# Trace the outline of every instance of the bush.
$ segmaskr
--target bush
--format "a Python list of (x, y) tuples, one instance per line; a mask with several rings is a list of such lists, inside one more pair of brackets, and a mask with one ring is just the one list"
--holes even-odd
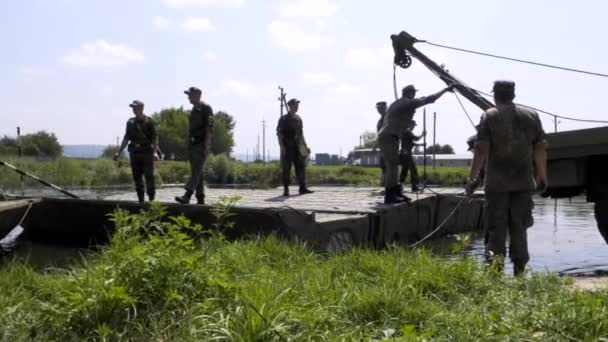
[(434, 256), (425, 250), (414, 250), (393, 246), (383, 250), (353, 248), (341, 254), (329, 256), (316, 253), (305, 245), (282, 240), (272, 236), (229, 242), (216, 233), (206, 232), (183, 217), (166, 218), (163, 207), (153, 202), (149, 210), (134, 215), (118, 210), (113, 216), (117, 229), (109, 245), (68, 270), (53, 268), (40, 272), (15, 260), (4, 264), (0, 270), (0, 327), (0, 340), (109, 341), (117, 340), (158, 341), (274, 341), (295, 340), (365, 341), (390, 339), (407, 341), (516, 340), (558, 341), (565, 340), (600, 340), (608, 334), (608, 291), (584, 292), (568, 289), (557, 276), (536, 274), (520, 279), (506, 278), (465, 257), (448, 261)]

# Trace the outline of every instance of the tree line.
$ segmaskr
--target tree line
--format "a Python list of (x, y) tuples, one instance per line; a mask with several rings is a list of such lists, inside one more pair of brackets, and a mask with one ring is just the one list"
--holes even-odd
[[(182, 107), (164, 109), (151, 115), (157, 126), (159, 137), (159, 145), (166, 158), (177, 160), (187, 160), (188, 131), (189, 123), (188, 112)], [(32, 134), (22, 135), (20, 142), (15, 138), (7, 136), (0, 138), (0, 155), (17, 155), (20, 143), (23, 156), (54, 158), (62, 155), (62, 148), (55, 134), (44, 131), (40, 131)], [(215, 155), (222, 154), (230, 155), (235, 144), (234, 137), (234, 130), (236, 122), (231, 115), (223, 111), (217, 111), (214, 116), (210, 152)], [(102, 153), (102, 157), (112, 157), (117, 150), (117, 145), (108, 145)]]

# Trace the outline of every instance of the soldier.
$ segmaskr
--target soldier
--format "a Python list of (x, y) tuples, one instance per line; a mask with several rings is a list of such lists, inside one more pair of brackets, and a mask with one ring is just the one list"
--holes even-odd
[(390, 105), (384, 118), (383, 125), (378, 136), (378, 143), (385, 162), (386, 171), (385, 180), (385, 189), (384, 202), (388, 204), (411, 200), (402, 193), (398, 181), (399, 145), (399, 141), (400, 137), (406, 129), (412, 119), (417, 108), (434, 102), (438, 99), (446, 92), (452, 90), (454, 86), (452, 85), (434, 94), (424, 97), (416, 98), (415, 96), (417, 91), (413, 85), (408, 85), (402, 89), (402, 97), (394, 102)]
[(401, 145), (400, 158), (401, 171), (399, 181), (400, 184), (404, 184), (409, 170), (410, 171), (411, 185), (412, 192), (421, 191), (418, 187), (419, 179), (415, 162), (414, 162), (412, 150), (414, 146), (419, 146), (415, 143), (420, 140), (427, 133), (424, 132), (419, 136), (414, 135), (413, 131), (417, 124), (413, 119), (409, 126), (401, 136)]
[(153, 120), (143, 113), (144, 103), (139, 100), (134, 100), (130, 105), (135, 116), (127, 121), (125, 134), (120, 147), (114, 156), (114, 160), (118, 159), (124, 149), (128, 146), (129, 155), (131, 168), (138, 200), (141, 203), (145, 202), (143, 177), (145, 179), (145, 191), (148, 195), (149, 200), (153, 201), (155, 197), (154, 160), (158, 159), (156, 152), (159, 150), (158, 145), (158, 136), (156, 126)]
[(294, 165), (295, 171), (299, 184), (299, 195), (313, 193), (306, 186), (305, 173), (306, 159), (309, 155), (310, 151), (306, 145), (303, 134), (303, 126), (301, 118), (297, 113), (300, 101), (296, 99), (291, 99), (287, 102), (288, 108), (288, 113), (279, 119), (277, 127), (277, 133), (281, 154), (282, 175), (284, 190), (283, 196), (289, 196), (290, 173), (292, 164)]
[[(377, 132), (378, 134), (383, 125), (384, 118), (387, 110), (387, 104), (385, 101), (381, 101), (376, 103), (376, 107), (378, 112), (380, 115), (380, 117), (377, 123)], [(380, 155), (379, 162), (381, 170), (381, 186), (384, 186), (385, 168), (384, 161), (382, 157)], [(375, 152), (377, 148), (377, 142), (376, 142), (373, 148), (374, 153)]]
[(212, 127), (213, 127), (213, 111), (211, 106), (201, 100), (202, 92), (199, 88), (193, 86), (184, 91), (193, 107), (189, 116), (189, 129), (188, 156), (190, 164), (191, 174), (190, 178), (185, 186), (186, 191), (183, 196), (174, 197), (176, 201), (182, 204), (188, 204), (194, 192), (197, 200), (197, 204), (204, 204), (204, 192), (203, 167), (209, 152)]
[(531, 196), (535, 188), (547, 188), (546, 153), (546, 141), (541, 122), (536, 111), (513, 103), (515, 83), (511, 81), (495, 81), (493, 89), (496, 107), (487, 110), (481, 117), (473, 161), (466, 189), (467, 194), (472, 194), (481, 169), (485, 164), (485, 189), (487, 216), (487, 241), (486, 250), (490, 260), (496, 260), (498, 266), (502, 269), (502, 261), (506, 253), (506, 235), (510, 236), (509, 254), (514, 266), (514, 275), (522, 275), (529, 258), (526, 227), (530, 226), (529, 220), (533, 203)]

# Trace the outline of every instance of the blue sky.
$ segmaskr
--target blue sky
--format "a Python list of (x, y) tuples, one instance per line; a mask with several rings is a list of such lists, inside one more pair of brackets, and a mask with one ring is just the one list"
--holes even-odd
[[(604, 42), (608, 26), (605, 16), (608, 4), (597, 1), (423, 1), (267, 0), (24, 0), (2, 2), (0, 14), (0, 37), (3, 47), (0, 57), (0, 101), (3, 105), (0, 121), (0, 135), (15, 135), (15, 126), (21, 126), (24, 133), (47, 130), (55, 133), (63, 144), (113, 144), (123, 133), (125, 121), (132, 115), (128, 105), (134, 98), (144, 100), (148, 114), (166, 107), (188, 105), (183, 90), (193, 84), (203, 89), (204, 98), (216, 110), (225, 110), (236, 118), (236, 153), (245, 153), (255, 146), (263, 118), (268, 121), (267, 144), (272, 155), (279, 154), (274, 131), (279, 114), (277, 86), (282, 85), (290, 97), (299, 97), (306, 139), (314, 152), (346, 153), (356, 144), (362, 131), (374, 129), (377, 118), (374, 105), (377, 100), (393, 100), (390, 34), (405, 30), (419, 38), (439, 43), (526, 59), (607, 73), (608, 48)], [(560, 114), (596, 119), (606, 119), (604, 100), (608, 79), (552, 70), (465, 54), (419, 44), (418, 48), (473, 87), (488, 91), (495, 79), (507, 78), (516, 81), (517, 101)], [(427, 107), (428, 112), (438, 112), (437, 134), (439, 143), (453, 145), (458, 153), (466, 149), (465, 140), (474, 131), (452, 94), (447, 94), (435, 104)], [(398, 71), (399, 87), (412, 83), (425, 94), (437, 91), (444, 85), (415, 60), (413, 68)], [(562, 121), (557, 129), (566, 130), (594, 125)], [(479, 118), (480, 110), (467, 102), (467, 108), (476, 122)], [(542, 116), (546, 131), (553, 130), (552, 118)], [(420, 109), (415, 120), (423, 122)]]

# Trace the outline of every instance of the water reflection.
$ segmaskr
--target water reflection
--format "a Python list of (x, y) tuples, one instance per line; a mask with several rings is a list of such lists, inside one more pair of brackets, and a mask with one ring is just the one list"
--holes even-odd
[[(534, 219), (536, 224), (528, 230), (528, 238), (530, 257), (529, 267), (534, 271), (547, 272), (555, 272), (569, 274), (599, 273), (608, 271), (608, 246), (603, 239), (596, 226), (593, 211), (593, 204), (586, 202), (583, 196), (569, 199), (561, 199), (557, 200), (539, 197), (535, 198)], [(484, 246), (482, 238), (477, 238), (471, 248), (470, 253), (479, 259), (483, 259)]]

